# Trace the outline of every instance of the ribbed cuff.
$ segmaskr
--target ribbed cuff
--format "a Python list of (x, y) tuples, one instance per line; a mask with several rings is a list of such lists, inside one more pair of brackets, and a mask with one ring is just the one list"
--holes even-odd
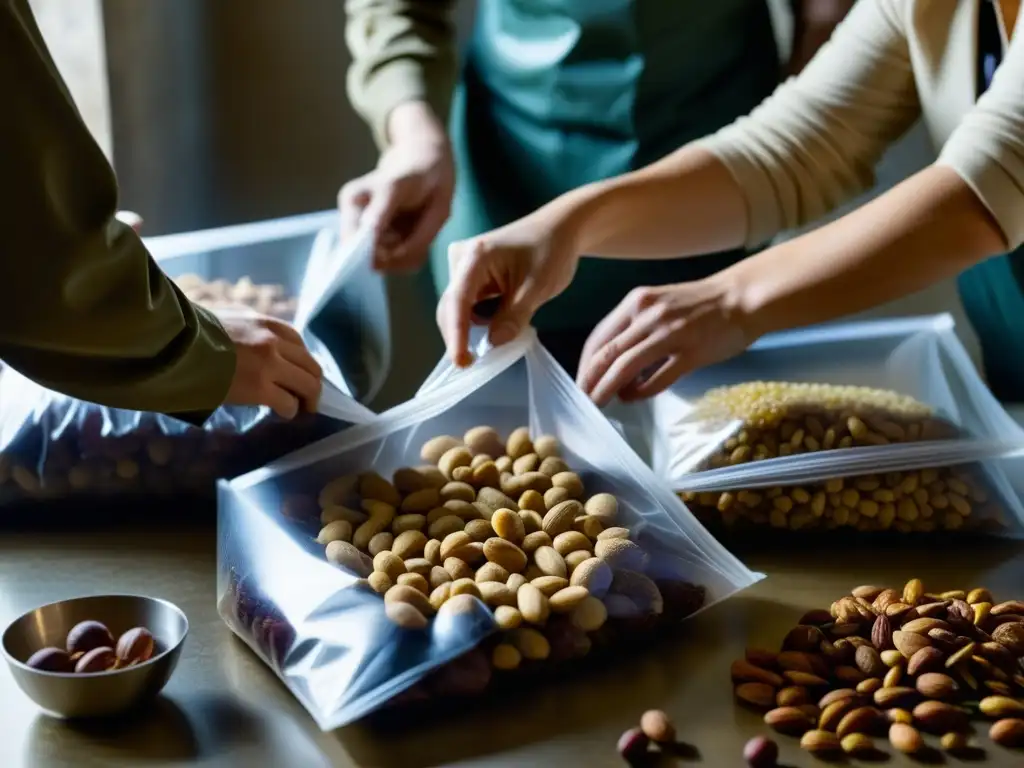
[(390, 62), (372, 75), (362, 80), (356, 88), (363, 95), (358, 101), (359, 112), (369, 125), (378, 148), (385, 149), (390, 143), (387, 131), (388, 120), (392, 111), (401, 104), (412, 101), (423, 101), (429, 104), (442, 123), (446, 123), (452, 95), (453, 84), (445, 78), (443, 83), (432, 83), (421, 62), (411, 59), (399, 59)]

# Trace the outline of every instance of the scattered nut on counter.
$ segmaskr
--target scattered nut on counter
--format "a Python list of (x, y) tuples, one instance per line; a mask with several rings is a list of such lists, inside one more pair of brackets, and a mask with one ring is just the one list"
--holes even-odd
[(592, 638), (609, 619), (626, 621), (686, 617), (704, 603), (703, 588), (688, 584), (657, 582), (645, 573), (649, 556), (618, 522), (618, 500), (609, 493), (586, 494), (583, 481), (560, 456), (558, 441), (548, 435), (532, 438), (526, 428), (517, 429), (503, 439), (492, 427), (478, 426), (461, 437), (437, 436), (421, 447), (422, 466), (397, 469), (390, 480), (374, 472), (336, 478), (319, 492), (322, 528), (316, 541), (325, 546), (326, 559), (365, 578), (367, 586), (382, 595), (389, 619), (409, 630), (421, 630), (456, 599), (480, 600), (491, 609), (501, 631), (488, 651), (493, 669), (510, 671), (528, 662), (582, 657), (591, 650)]
[(749, 768), (776, 768), (779, 754), (778, 744), (769, 738), (759, 736), (749, 740), (744, 747), (743, 756)]
[(85, 674), (103, 672), (126, 668), (149, 660), (157, 650), (152, 632), (142, 626), (125, 631), (116, 641), (108, 628), (99, 621), (82, 621), (70, 630), (65, 641), (65, 648), (49, 647), (38, 650), (26, 662), (27, 666), (40, 671)]
[[(695, 470), (706, 470), (784, 456), (845, 448), (952, 438), (960, 434), (956, 426), (934, 416), (929, 407), (897, 392), (862, 387), (776, 382), (752, 382), (710, 390), (695, 406), (684, 425), (673, 432), (673, 439), (685, 441), (693, 430), (721, 429), (722, 425), (737, 422), (736, 431)], [(702, 521), (727, 526), (765, 526), (793, 530), (852, 528), (862, 531), (930, 532), (940, 530), (999, 529), (1006, 526), (1000, 505), (991, 499), (982, 472), (969, 467), (957, 466), (829, 479), (823, 482), (790, 487), (753, 488), (703, 493), (685, 492), (679, 495)]]
[(887, 738), (894, 750), (914, 756), (933, 751), (924, 734), (940, 737), (939, 747), (953, 754), (977, 748), (971, 736), (971, 720), (981, 716), (994, 721), (988, 735), (995, 744), (1009, 748), (1024, 748), (1024, 601), (999, 601), (985, 588), (928, 592), (920, 580), (914, 578), (898, 589), (861, 585), (826, 609), (810, 610), (786, 636), (778, 651), (751, 648), (730, 667), (737, 700), (765, 712), (764, 723), (779, 733), (801, 738), (801, 746), (815, 754), (827, 755), (844, 753), (860, 757), (878, 755), (872, 737)]

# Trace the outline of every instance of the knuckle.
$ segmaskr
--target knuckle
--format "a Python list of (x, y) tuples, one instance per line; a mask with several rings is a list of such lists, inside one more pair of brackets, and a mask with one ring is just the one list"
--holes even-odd
[(629, 293), (626, 299), (630, 306), (638, 310), (643, 310), (653, 305), (657, 300), (657, 290), (649, 286), (642, 286), (632, 289)]

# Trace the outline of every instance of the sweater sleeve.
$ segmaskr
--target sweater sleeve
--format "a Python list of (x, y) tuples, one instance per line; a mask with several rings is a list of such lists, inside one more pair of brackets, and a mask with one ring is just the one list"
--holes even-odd
[(1024, 244), (1024, 42), (1018, 34), (1013, 40), (987, 91), (959, 124), (943, 147), (937, 162), (954, 170), (968, 185), (991, 214), (1001, 229), (1010, 250)]
[(748, 228), (744, 240), (754, 248), (781, 231), (814, 221), (874, 184), (874, 168), (887, 148), (913, 124), (920, 114), (906, 34), (906, 21), (899, 0), (860, 0), (800, 75), (789, 79), (749, 115), (698, 142), (724, 163), (744, 192), (748, 211)]
[(401, 103), (416, 100), (427, 101), (442, 121), (446, 121), (457, 74), (456, 31), (454, 17), (456, 3), (452, 0), (346, 0), (347, 17), (346, 38), (353, 60), (348, 72), (347, 85), (350, 100), (356, 110), (370, 126), (378, 146), (383, 148), (387, 143), (386, 124), (391, 111)]
[(116, 407), (172, 413), (199, 423), (224, 400), (235, 371), (235, 348), (214, 316), (191, 304), (159, 268), (133, 230), (115, 219), (118, 192), (113, 171), (82, 121), (50, 58), (25, 0), (0, 0), (0, 148), (0, 196), (4, 207), (0, 230), (0, 359), (42, 385), (81, 399)]

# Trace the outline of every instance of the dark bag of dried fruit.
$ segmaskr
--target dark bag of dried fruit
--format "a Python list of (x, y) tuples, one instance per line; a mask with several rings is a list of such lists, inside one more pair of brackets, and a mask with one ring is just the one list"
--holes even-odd
[(475, 696), (490, 686), (518, 685), (536, 673), (546, 678), (677, 622), (760, 579), (705, 532), (667, 485), (659, 481), (529, 331), (513, 343), (481, 352), (474, 366), (460, 371), (443, 362), (412, 401), (222, 486), (219, 497), (219, 610), (224, 619), (275, 671), (324, 730), (339, 727), (389, 703), (410, 705), (448, 696)]
[(949, 315), (825, 325), (768, 336), (739, 357), (687, 376), (650, 404), (656, 472), (681, 493), (689, 508), (718, 534), (820, 532), (840, 530), (868, 535), (976, 533), (1019, 536), (1024, 532), (1024, 506), (1009, 479), (1024, 450), (1024, 432), (990, 393), (957, 337)]
[[(303, 415), (291, 422), (278, 419), (265, 407), (222, 407), (200, 428), (163, 415), (114, 409), (75, 399), (47, 390), (8, 368), (0, 373), (0, 506), (36, 501), (136, 494), (213, 494), (216, 478), (237, 476), (351, 424), (373, 419), (373, 413), (356, 401), (371, 396), (386, 372), (390, 354), (386, 296), (382, 279), (371, 270), (367, 250), (356, 241), (341, 249), (334, 241), (335, 213), (329, 212), (146, 240), (148, 246), (163, 268), (193, 301), (215, 309), (253, 310), (294, 322), (325, 371), (325, 391), (320, 414)], [(330, 345), (322, 327), (333, 331)]]

